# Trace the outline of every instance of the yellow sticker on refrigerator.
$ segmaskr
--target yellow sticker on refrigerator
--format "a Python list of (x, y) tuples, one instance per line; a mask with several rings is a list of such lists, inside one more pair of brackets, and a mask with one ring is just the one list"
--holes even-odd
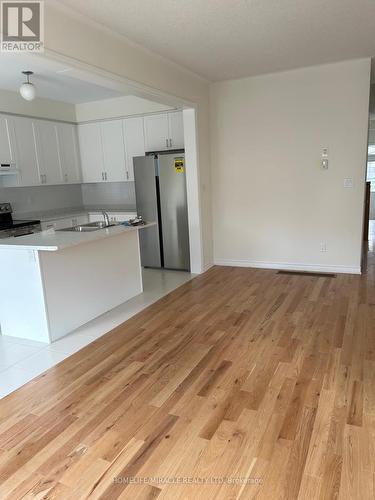
[(184, 158), (182, 157), (176, 157), (174, 160), (174, 164), (175, 172), (178, 173), (184, 173)]

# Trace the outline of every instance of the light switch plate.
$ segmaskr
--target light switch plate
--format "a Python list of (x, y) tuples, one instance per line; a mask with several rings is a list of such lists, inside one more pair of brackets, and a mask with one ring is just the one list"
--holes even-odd
[(345, 178), (344, 181), (344, 188), (353, 188), (354, 186), (354, 180), (351, 178)]

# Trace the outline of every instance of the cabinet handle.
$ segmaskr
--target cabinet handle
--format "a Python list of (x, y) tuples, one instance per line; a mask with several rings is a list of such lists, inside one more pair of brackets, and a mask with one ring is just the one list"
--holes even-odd
[(168, 144), (168, 139), (166, 139), (166, 147), (168, 148), (169, 147)]
[(104, 180), (104, 172), (102, 172), (102, 180)]
[(107, 173), (105, 171), (105, 179), (107, 182)]
[(129, 180), (129, 173), (127, 170), (126, 175), (127, 180)]
[(172, 139), (169, 139), (170, 145), (171, 148), (172, 146)]

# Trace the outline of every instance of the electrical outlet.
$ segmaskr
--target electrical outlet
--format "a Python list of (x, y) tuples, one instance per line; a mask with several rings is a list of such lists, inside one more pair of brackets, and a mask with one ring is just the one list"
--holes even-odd
[(326, 242), (321, 242), (320, 247), (320, 252), (327, 252), (327, 249)]

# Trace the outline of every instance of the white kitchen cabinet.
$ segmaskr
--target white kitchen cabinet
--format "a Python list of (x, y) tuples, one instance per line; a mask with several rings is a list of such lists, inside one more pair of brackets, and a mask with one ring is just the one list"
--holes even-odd
[(92, 123), (82, 124), (78, 126), (78, 131), (80, 155), (81, 159), (82, 175), (83, 182), (91, 183), (102, 182), (104, 181), (104, 164), (102, 140), (100, 123)]
[(103, 150), (104, 168), (104, 181), (113, 182), (117, 182), (126, 181), (128, 176), (127, 173), (124, 144), (124, 139), (122, 121), (120, 120), (115, 120), (111, 121), (103, 121), (101, 124), (101, 134)]
[(58, 144), (56, 123), (42, 120), (35, 120), (34, 127), (36, 137), (37, 153), (40, 177), (41, 184), (51, 185), (60, 184), (62, 181), (62, 176)]
[(144, 118), (145, 147), (146, 151), (156, 151), (169, 149), (169, 130), (168, 115), (165, 113), (161, 114), (158, 114), (146, 116)]
[(14, 116), (13, 121), (14, 125), (16, 157), (16, 166), (19, 171), (18, 178), (18, 186), (33, 186), (42, 184), (39, 170), (36, 146), (35, 129), (33, 120), (28, 118)]
[(61, 167), (62, 182), (70, 184), (76, 183), (80, 183), (82, 178), (80, 164), (77, 132), (77, 128), (75, 125), (67, 123), (57, 123), (56, 126), (58, 142), (58, 148)]
[(178, 112), (168, 113), (169, 127), (169, 144), (170, 148), (175, 149), (180, 149), (184, 148), (184, 136), (183, 117), (182, 112)]
[(11, 117), (4, 115), (0, 115), (0, 163), (10, 164), (15, 161), (15, 153), (13, 145), (14, 144), (13, 140), (14, 136), (13, 125)]
[(146, 151), (155, 151), (173, 149), (179, 149), (184, 147), (183, 122), (182, 112), (178, 111), (179, 112), (157, 114), (144, 117), (145, 147)]
[(125, 144), (125, 148), (127, 172), (127, 180), (134, 181), (134, 173), (133, 158), (137, 156), (145, 156), (145, 144), (143, 122), (144, 121), (142, 117), (134, 117), (134, 118), (123, 119), (123, 127)]

